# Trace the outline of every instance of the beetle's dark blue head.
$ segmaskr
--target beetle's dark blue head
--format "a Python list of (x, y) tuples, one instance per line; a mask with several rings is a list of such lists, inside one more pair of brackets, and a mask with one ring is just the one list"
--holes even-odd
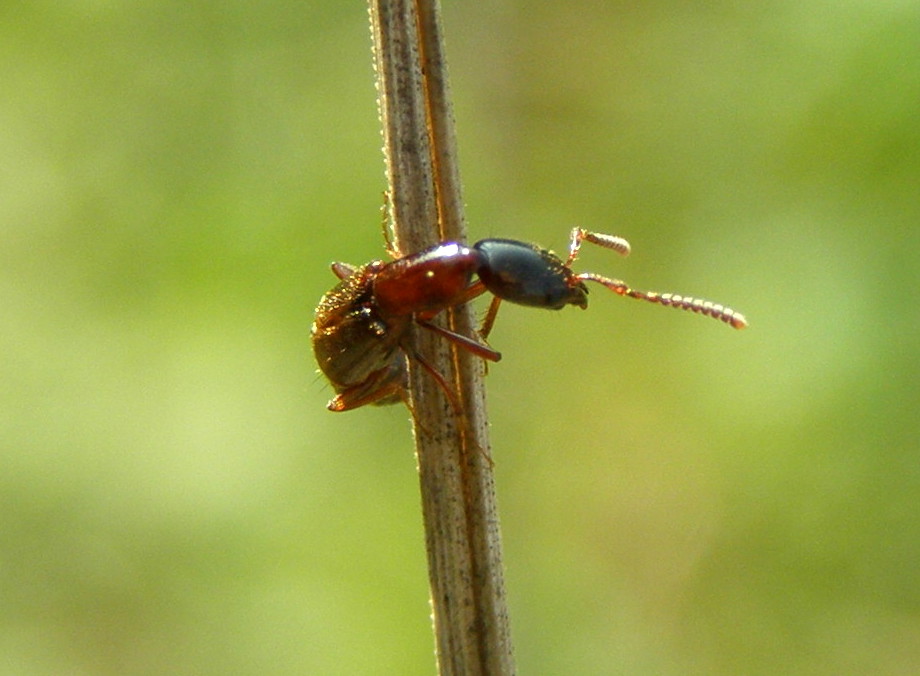
[(510, 239), (487, 239), (476, 243), (473, 248), (482, 254), (482, 261), (477, 271), (479, 277), (490, 293), (504, 300), (522, 305), (550, 309), (560, 309), (569, 304), (587, 308), (587, 290), (583, 282), (554, 254), (535, 245)]

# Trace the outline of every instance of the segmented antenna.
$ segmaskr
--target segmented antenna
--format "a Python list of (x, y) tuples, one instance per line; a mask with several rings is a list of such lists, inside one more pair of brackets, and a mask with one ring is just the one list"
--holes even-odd
[(570, 267), (577, 257), (582, 241), (588, 241), (605, 248), (611, 249), (623, 256), (629, 256), (631, 248), (627, 240), (621, 237), (599, 233), (590, 232), (582, 228), (576, 227), (571, 232), (571, 239), (568, 259), (566, 263), (566, 267)]
[(647, 292), (641, 295), (637, 292), (631, 292), (630, 297), (642, 298), (651, 302), (657, 302), (663, 305), (687, 310), (723, 321), (736, 329), (743, 329), (748, 326), (747, 321), (743, 314), (725, 306), (701, 299), (680, 296), (680, 295), (667, 293), (659, 294), (652, 292)]
[[(574, 276), (577, 280), (598, 282), (619, 295), (690, 311), (719, 320), (737, 329), (742, 329), (748, 326), (744, 315), (726, 306), (702, 299), (682, 296), (677, 294), (631, 289), (625, 282), (609, 278), (593, 273), (581, 273)], [(591, 232), (581, 228), (573, 228), (571, 235), (570, 253), (566, 266), (569, 267), (576, 259), (582, 242), (587, 241), (606, 248), (611, 249), (624, 256), (630, 254), (630, 245), (625, 239), (616, 236)]]
[(576, 275), (577, 280), (597, 282), (619, 295), (690, 311), (722, 321), (737, 329), (742, 329), (748, 326), (744, 315), (728, 307), (698, 298), (686, 297), (676, 294), (632, 289), (624, 281), (612, 279), (593, 273), (581, 273)]

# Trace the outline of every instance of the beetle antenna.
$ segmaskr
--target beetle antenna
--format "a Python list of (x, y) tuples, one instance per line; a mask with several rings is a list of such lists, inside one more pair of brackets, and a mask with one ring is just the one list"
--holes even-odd
[(582, 242), (587, 241), (602, 247), (613, 250), (623, 256), (628, 256), (631, 249), (630, 245), (627, 240), (621, 237), (588, 231), (582, 228), (576, 227), (571, 232), (571, 238), (569, 252), (569, 256), (566, 262), (566, 267), (570, 267), (572, 263), (576, 260)]
[(617, 294), (666, 306), (670, 306), (685, 310), (689, 310), (724, 322), (737, 329), (742, 329), (748, 326), (744, 315), (728, 307), (705, 300), (668, 293), (660, 293), (652, 291), (642, 291), (630, 288), (627, 284), (621, 281), (608, 278), (592, 273), (581, 273), (575, 276), (578, 280), (595, 282), (603, 285)]

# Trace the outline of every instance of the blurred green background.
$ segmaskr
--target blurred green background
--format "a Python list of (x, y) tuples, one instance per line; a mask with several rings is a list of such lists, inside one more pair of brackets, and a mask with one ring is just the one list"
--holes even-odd
[[(920, 447), (917, 269), (920, 255), (920, 8), (916, 2), (861, 2), (445, 3), (445, 19), (471, 238), (509, 236), (563, 249), (572, 225), (623, 235), (634, 245), (629, 260), (588, 246), (578, 268), (621, 277), (637, 287), (699, 295), (738, 307), (752, 322), (747, 332), (593, 290), (590, 310), (552, 313), (505, 306), (490, 343), (506, 357), (489, 371), (488, 388), (515, 651), (521, 674), (913, 674), (920, 664)], [(4, 674), (434, 674), (418, 488), (407, 410), (397, 406), (329, 414), (330, 388), (316, 373), (308, 338), (314, 304), (333, 283), (329, 261), (363, 262), (384, 255), (379, 213), (384, 185), (365, 6), (359, 2), (8, 2), (0, 11), (0, 398), (0, 671)]]

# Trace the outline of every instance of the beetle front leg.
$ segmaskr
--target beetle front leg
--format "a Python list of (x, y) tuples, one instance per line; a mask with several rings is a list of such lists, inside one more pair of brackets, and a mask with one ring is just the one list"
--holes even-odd
[(502, 301), (500, 297), (494, 295), (492, 300), (479, 328), (479, 333), (482, 339), (486, 340), (491, 332), (499, 309)]

